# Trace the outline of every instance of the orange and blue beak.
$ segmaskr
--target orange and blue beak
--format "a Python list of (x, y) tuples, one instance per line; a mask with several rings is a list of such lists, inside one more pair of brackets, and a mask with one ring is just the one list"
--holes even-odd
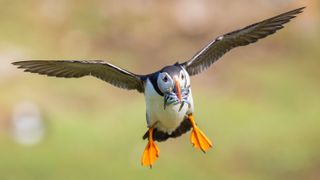
[(175, 78), (174, 77), (175, 89), (174, 90), (176, 95), (177, 95), (178, 98), (181, 103), (182, 100), (181, 90), (180, 86), (179, 81)]
[(189, 92), (189, 87), (185, 88), (181, 88), (180, 84), (179, 79), (175, 78), (173, 78), (173, 89), (169, 89), (171, 90), (165, 93), (164, 94), (164, 109), (166, 109), (166, 107), (172, 104), (177, 105), (177, 104), (181, 104), (179, 109), (179, 113), (181, 111), (184, 105), (184, 104), (188, 104), (189, 108), (190, 106), (190, 102), (188, 101), (188, 97), (190, 90)]

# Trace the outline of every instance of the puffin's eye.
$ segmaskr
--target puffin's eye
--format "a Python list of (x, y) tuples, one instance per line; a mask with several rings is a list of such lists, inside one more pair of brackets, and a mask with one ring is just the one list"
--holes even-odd
[(167, 82), (168, 81), (168, 77), (166, 75), (163, 79), (164, 82)]
[(182, 74), (181, 76), (181, 80), (184, 80), (184, 75)]

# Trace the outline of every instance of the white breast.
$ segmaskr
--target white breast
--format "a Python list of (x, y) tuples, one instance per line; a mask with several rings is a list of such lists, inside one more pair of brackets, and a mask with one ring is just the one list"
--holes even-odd
[(147, 121), (148, 127), (154, 127), (162, 131), (170, 133), (174, 131), (180, 124), (184, 119), (187, 114), (192, 113), (193, 113), (193, 102), (191, 89), (190, 88), (190, 93), (188, 99), (191, 104), (190, 109), (186, 103), (181, 110), (179, 112), (180, 104), (167, 106), (165, 110), (164, 107), (164, 97), (159, 95), (154, 89), (152, 84), (149, 79), (147, 79), (145, 87), (145, 96), (147, 115)]

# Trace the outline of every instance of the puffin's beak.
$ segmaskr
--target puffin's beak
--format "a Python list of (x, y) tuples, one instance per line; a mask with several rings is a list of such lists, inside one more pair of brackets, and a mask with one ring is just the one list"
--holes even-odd
[(175, 85), (175, 92), (180, 102), (182, 101), (181, 91), (179, 83), (179, 82), (176, 78), (174, 79)]

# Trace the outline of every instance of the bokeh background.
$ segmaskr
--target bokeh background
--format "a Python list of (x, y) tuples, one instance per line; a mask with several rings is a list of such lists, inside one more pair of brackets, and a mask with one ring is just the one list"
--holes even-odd
[[(320, 4), (318, 0), (295, 1), (291, 0), (227, 0), (178, 0), (174, 1), (124, 0), (30, 0), (26, 1), (12, 0), (0, 0), (0, 179), (6, 180), (93, 179), (264, 179), (320, 179), (320, 34)], [(151, 170), (140, 165), (140, 157), (147, 142), (141, 139), (146, 130), (144, 97), (136, 92), (117, 89), (101, 81), (90, 77), (79, 79), (58, 79), (24, 73), (11, 65), (13, 61), (33, 59), (102, 59), (137, 73), (144, 74), (158, 70), (164, 65), (187, 60), (212, 39), (220, 35), (301, 6), (307, 6), (306, 11), (276, 34), (253, 45), (236, 49), (226, 55), (206, 72), (192, 78), (194, 96), (196, 108), (196, 119), (200, 127), (214, 143), (214, 148), (205, 154), (192, 147), (189, 141), (189, 133), (178, 139), (174, 139), (158, 144), (161, 150), (160, 158)]]

